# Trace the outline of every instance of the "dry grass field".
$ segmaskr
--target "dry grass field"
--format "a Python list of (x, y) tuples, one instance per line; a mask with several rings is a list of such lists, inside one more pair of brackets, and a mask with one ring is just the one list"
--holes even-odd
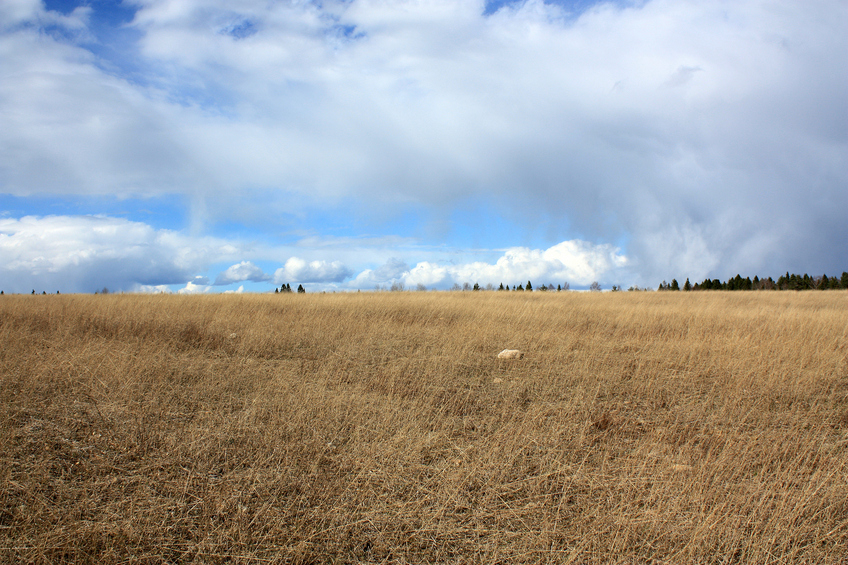
[[(775, 292), (496, 293), (490, 292), (190, 296), (108, 295), (86, 296), (0, 296), (0, 563), (606, 563), (633, 564), (848, 563), (848, 293), (843, 291)], [(504, 347), (526, 351), (522, 360), (497, 360)]]

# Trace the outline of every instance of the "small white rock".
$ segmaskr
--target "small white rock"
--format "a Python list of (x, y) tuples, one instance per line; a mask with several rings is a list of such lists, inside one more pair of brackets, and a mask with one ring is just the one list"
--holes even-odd
[(524, 354), (519, 350), (515, 350), (505, 349), (498, 354), (497, 359), (521, 359)]

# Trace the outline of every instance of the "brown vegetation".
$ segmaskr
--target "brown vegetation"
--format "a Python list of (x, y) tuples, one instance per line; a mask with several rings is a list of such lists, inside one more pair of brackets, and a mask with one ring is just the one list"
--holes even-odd
[[(0, 562), (141, 563), (839, 563), (848, 553), (848, 294), (834, 291), (797, 293), (401, 293), (259, 296), (3, 296), (0, 307)], [(495, 355), (504, 348), (522, 349), (524, 360), (500, 361)]]

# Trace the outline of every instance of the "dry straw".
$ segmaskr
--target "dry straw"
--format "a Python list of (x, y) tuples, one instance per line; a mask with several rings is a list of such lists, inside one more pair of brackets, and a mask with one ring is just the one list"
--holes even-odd
[[(796, 293), (389, 293), (346, 295), (215, 296), (2, 296), (0, 302), (0, 561), (42, 563), (841, 563), (848, 552), (848, 294), (836, 291)], [(527, 352), (520, 362), (496, 359), (504, 346)]]

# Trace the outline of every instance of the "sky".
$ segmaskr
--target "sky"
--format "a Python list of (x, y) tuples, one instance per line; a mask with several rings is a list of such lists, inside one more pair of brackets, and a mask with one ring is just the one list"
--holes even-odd
[(309, 291), (349, 291), (391, 287), (448, 289), (457, 284), (552, 284), (657, 287), (662, 280), (778, 276), (785, 272), (834, 275), (848, 267), (848, 1), (781, 2), (760, 0), (497, 0), (3, 0), (0, 4), (0, 289), (6, 293), (123, 291), (128, 292), (271, 292), (282, 284), (301, 285)]

